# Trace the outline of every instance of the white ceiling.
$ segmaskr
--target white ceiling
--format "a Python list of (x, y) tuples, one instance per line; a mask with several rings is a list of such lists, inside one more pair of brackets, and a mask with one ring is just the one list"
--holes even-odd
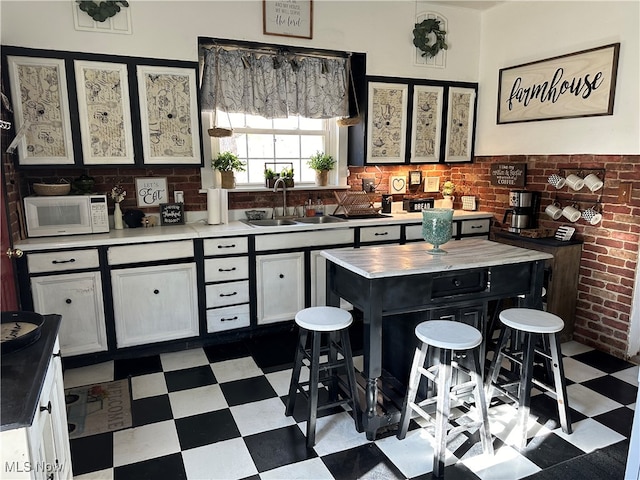
[(501, 1), (495, 1), (473, 0), (466, 1), (448, 0), (443, 0), (441, 1), (432, 1), (431, 3), (439, 4), (451, 6), (476, 9), (477, 10), (486, 10), (500, 3), (504, 3)]

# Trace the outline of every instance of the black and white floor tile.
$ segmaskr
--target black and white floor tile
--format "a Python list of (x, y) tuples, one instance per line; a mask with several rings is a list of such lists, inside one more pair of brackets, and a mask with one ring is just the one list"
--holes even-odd
[[(281, 334), (276, 338), (256, 338), (230, 345), (207, 347), (131, 360), (119, 360), (65, 371), (65, 388), (131, 377), (133, 427), (124, 430), (71, 440), (74, 476), (77, 480), (176, 479), (430, 479), (432, 470), (432, 448), (427, 430), (414, 423), (404, 440), (398, 440), (393, 430), (371, 442), (367, 441), (365, 434), (356, 432), (352, 418), (346, 411), (330, 412), (318, 419), (315, 448), (305, 448), (304, 402), (298, 402), (293, 417), (285, 417), (284, 412), (295, 342), (294, 336)], [(542, 479), (623, 478), (638, 382), (638, 367), (575, 342), (569, 342), (562, 345), (574, 433), (567, 435), (560, 430), (555, 402), (545, 394), (533, 396), (529, 430), (530, 442), (522, 453), (514, 448), (515, 409), (494, 399), (489, 411), (495, 456), (483, 456), (477, 434), (464, 433), (449, 444), (445, 477), (459, 479)], [(356, 368), (362, 364), (362, 357), (356, 357)]]

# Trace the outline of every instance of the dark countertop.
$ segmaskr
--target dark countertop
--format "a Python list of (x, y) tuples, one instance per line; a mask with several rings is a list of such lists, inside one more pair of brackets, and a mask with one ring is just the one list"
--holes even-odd
[(52, 356), (62, 316), (55, 315), (45, 315), (40, 338), (33, 344), (14, 352), (3, 354), (1, 358), (1, 366), (0, 407), (1, 431), (27, 427), (32, 424), (38, 403), (47, 369)]
[(534, 244), (543, 245), (551, 247), (558, 247), (570, 245), (582, 244), (582, 242), (573, 238), (567, 241), (556, 240), (555, 237), (534, 238), (522, 236), (512, 232), (502, 231), (495, 231), (494, 234), (496, 238), (500, 237), (512, 240), (528, 242)]

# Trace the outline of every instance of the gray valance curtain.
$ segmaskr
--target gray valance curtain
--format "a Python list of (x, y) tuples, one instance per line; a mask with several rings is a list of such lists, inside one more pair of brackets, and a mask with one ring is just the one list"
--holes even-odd
[(291, 115), (300, 115), (307, 118), (321, 119), (348, 116), (348, 84), (347, 69), (348, 59), (261, 53), (244, 50), (216, 48), (204, 51), (201, 91), (202, 109), (209, 112), (216, 108), (228, 112), (239, 112), (262, 116), (266, 118), (285, 118)]

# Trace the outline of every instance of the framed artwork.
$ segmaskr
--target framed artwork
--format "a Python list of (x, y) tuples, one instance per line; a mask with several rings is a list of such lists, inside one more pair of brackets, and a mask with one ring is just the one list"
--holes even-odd
[(148, 66), (137, 66), (137, 74), (141, 119), (142, 139), (145, 164), (187, 164), (202, 165), (202, 160), (200, 148), (199, 111), (197, 105), (196, 74), (195, 68)]
[(134, 157), (127, 66), (123, 64), (74, 60), (82, 146), (83, 150), (83, 163), (89, 165), (118, 164), (134, 164)]
[(430, 86), (414, 85), (411, 142), (411, 162), (439, 162), (440, 158), (440, 144), (442, 125), (442, 116), (444, 87)]
[(10, 85), (17, 134), (20, 138), (18, 144), (19, 164), (24, 165), (66, 165), (75, 163), (73, 148), (65, 64), (63, 59), (14, 56), (7, 56)]
[(263, 0), (263, 34), (270, 35), (311, 39), (313, 31), (313, 4), (312, 0)]
[(421, 171), (417, 170), (418, 171), (409, 171), (409, 185), (420, 185), (422, 182), (422, 176)]
[(160, 221), (162, 226), (169, 225), (182, 225), (185, 223), (184, 214), (184, 203), (164, 203), (160, 205)]
[(440, 178), (438, 177), (425, 177), (424, 188), (424, 192), (439, 192), (439, 184)]
[(406, 177), (402, 176), (390, 176), (389, 179), (389, 194), (402, 194), (406, 193), (407, 185), (407, 181)]
[(136, 178), (135, 181), (137, 204), (140, 207), (145, 207), (158, 206), (163, 203), (168, 203), (167, 179), (158, 177), (143, 177), (141, 178)]
[(620, 43), (616, 43), (600, 47), (507, 68), (500, 69), (497, 114), (497, 124), (592, 116), (612, 115), (613, 111)]
[(448, 97), (445, 157), (445, 162), (460, 162), (471, 161), (473, 153), (474, 131), (476, 96), (476, 90), (473, 88), (449, 87)]
[(367, 153), (367, 163), (404, 163), (405, 159), (406, 145), (408, 84), (403, 84), (370, 82), (368, 88)]

